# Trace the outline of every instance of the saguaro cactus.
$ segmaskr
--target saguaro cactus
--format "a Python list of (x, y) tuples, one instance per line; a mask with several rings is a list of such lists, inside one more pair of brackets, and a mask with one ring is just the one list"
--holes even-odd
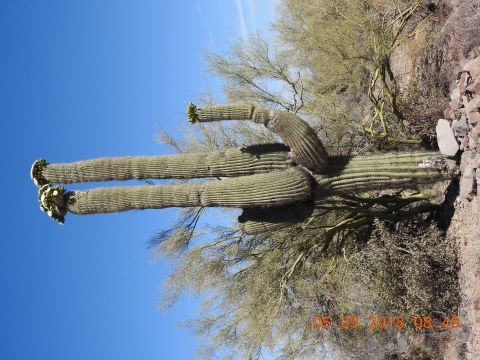
[[(334, 195), (347, 194), (373, 189), (383, 189), (413, 186), (442, 179), (448, 176), (443, 157), (436, 153), (424, 152), (348, 157), (328, 157), (320, 141), (307, 123), (292, 113), (270, 111), (247, 104), (237, 104), (200, 108), (190, 104), (187, 111), (190, 121), (251, 120), (263, 124), (282, 138), (288, 146), (281, 144), (257, 145), (207, 153), (94, 159), (66, 164), (51, 164), (43, 160), (37, 160), (32, 166), (31, 177), (40, 189), (38, 197), (41, 209), (63, 225), (65, 214), (69, 212), (80, 215), (128, 211), (135, 209), (178, 207), (215, 206), (243, 208), (243, 212), (238, 221), (242, 232), (253, 234), (283, 228), (305, 220), (312, 214), (315, 202)], [(221, 181), (175, 185), (164, 185), (99, 188), (82, 191), (67, 191), (61, 186), (52, 184), (68, 184), (81, 182), (138, 179), (184, 179), (226, 177)]]

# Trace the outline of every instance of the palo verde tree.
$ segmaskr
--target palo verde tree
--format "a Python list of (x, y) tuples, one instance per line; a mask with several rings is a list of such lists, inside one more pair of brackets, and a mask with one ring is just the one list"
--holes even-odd
[(326, 139), (325, 145), (333, 155), (346, 153), (337, 143), (348, 143), (340, 146), (347, 148), (352, 134), (365, 136), (374, 143), (395, 145), (402, 144), (421, 144), (421, 139), (411, 132), (410, 120), (402, 111), (400, 99), (402, 95), (396, 79), (402, 74), (395, 73), (392, 63), (392, 56), (401, 45), (424, 30), (431, 18), (431, 13), (426, 10), (429, 0), (396, 0), (390, 1), (354, 0), (347, 2), (339, 0), (284, 0), (279, 3), (276, 21), (271, 25), (277, 40), (274, 46), (257, 33), (246, 39), (234, 39), (225, 53), (216, 53), (210, 49), (203, 53), (207, 66), (207, 74), (223, 79), (224, 85), (223, 90), (229, 102), (252, 102), (259, 103), (268, 108), (276, 108), (291, 111), (307, 118), (322, 120), (318, 130)]

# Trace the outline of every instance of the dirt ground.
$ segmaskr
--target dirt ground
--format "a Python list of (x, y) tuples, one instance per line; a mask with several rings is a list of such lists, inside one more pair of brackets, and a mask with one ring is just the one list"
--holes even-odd
[(472, 201), (456, 199), (454, 205), (454, 213), (449, 227), (447, 231), (448, 238), (455, 242), (457, 246), (458, 258), (461, 267), (459, 279), (462, 298), (462, 304), (460, 312), (460, 319), (463, 325), (461, 329), (453, 337), (444, 355), (443, 359), (480, 359), (480, 228), (479, 224), (480, 220), (480, 196), (477, 195)]

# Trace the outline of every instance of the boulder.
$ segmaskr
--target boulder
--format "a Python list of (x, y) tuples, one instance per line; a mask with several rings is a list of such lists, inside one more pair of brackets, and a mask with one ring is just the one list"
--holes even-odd
[(459, 148), (458, 144), (455, 137), (452, 129), (451, 129), (449, 121), (444, 119), (439, 119), (436, 127), (437, 139), (438, 144), (440, 151), (443, 155), (453, 157), (457, 152)]

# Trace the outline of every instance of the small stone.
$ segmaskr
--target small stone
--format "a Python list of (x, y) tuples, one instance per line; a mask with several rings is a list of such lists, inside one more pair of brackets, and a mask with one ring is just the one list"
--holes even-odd
[(469, 138), (469, 142), (468, 145), (470, 149), (475, 149), (477, 145), (477, 142), (473, 136)]
[(458, 88), (457, 86), (452, 92), (451, 96), (451, 100), (454, 101), (459, 102), (461, 98), (461, 94), (459, 89)]
[(478, 123), (480, 122), (480, 113), (478, 112), (469, 112), (471, 113), (467, 113), (467, 117), (470, 124), (472, 124), (472, 126), (474, 126)]
[(451, 129), (449, 121), (444, 119), (439, 119), (436, 127), (437, 139), (438, 145), (442, 154), (446, 156), (455, 156), (459, 148), (452, 129)]
[(479, 95), (480, 95), (480, 76), (476, 78), (475, 81), (467, 86), (466, 90), (474, 94)]
[(445, 109), (444, 112), (444, 118), (447, 119), (451, 120), (455, 120), (455, 114), (452, 108), (448, 107), (450, 108)]
[(469, 130), (469, 127), (467, 121), (467, 117), (463, 115), (460, 119), (460, 120), (456, 122), (452, 122), (452, 128), (456, 137), (462, 137), (466, 136)]
[(449, 170), (454, 170), (456, 166), (456, 160), (448, 158), (446, 158), (446, 163)]
[(470, 161), (465, 162), (467, 163), (465, 167), (464, 166), (464, 170), (462, 173), (462, 177), (465, 178), (473, 178), (477, 175), (475, 175), (475, 171), (473, 168), (473, 159), (469, 158)]
[(463, 66), (463, 70), (465, 71), (469, 71), (470, 75), (473, 78), (478, 78), (476, 77), (480, 76), (480, 58), (476, 58), (469, 61)]
[(466, 88), (468, 85), (471, 78), (468, 72), (462, 72), (460, 75), (458, 86), (461, 95), (466, 95)]
[(480, 154), (477, 153), (475, 157), (472, 161), (472, 168), (474, 169), (478, 169), (480, 164)]
[(478, 110), (480, 107), (480, 96), (478, 96), (476, 95), (466, 103), (464, 103), (466, 112), (468, 113), (478, 111)]
[(467, 148), (468, 148), (469, 141), (469, 137), (467, 136), (465, 136), (462, 140), (460, 144), (459, 149), (462, 151)]
[(464, 199), (471, 200), (473, 196), (472, 196), (474, 189), (475, 182), (475, 178), (471, 177), (463, 177), (463, 175), (460, 181), (460, 197)]
[(458, 110), (460, 106), (460, 101), (453, 101), (453, 100), (449, 102), (449, 107), (455, 110)]
[(459, 168), (460, 172), (461, 173), (463, 174), (467, 165), (467, 162), (463, 159), (461, 159)]

